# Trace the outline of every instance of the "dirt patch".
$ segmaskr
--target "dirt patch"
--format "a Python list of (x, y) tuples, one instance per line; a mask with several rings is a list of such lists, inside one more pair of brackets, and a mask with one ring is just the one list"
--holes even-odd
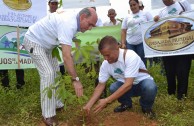
[[(91, 117), (89, 118), (84, 118), (81, 116), (76, 117), (71, 120), (64, 122), (60, 121), (60, 126), (157, 126), (157, 122), (148, 118), (142, 114), (134, 112), (126, 111), (127, 112), (117, 113), (107, 113), (95, 115), (91, 115)], [(40, 126), (44, 126), (44, 123), (42, 122), (41, 121)]]
[(105, 119), (104, 124), (106, 126), (130, 126), (128, 125), (133, 126), (156, 126), (157, 124), (156, 122), (147, 118), (142, 115), (132, 112), (124, 112), (122, 113), (114, 113), (109, 116)]
[[(58, 126), (155, 126), (159, 125), (157, 121), (157, 119), (150, 119), (142, 113), (141, 108), (138, 103), (139, 99), (137, 98), (138, 99), (133, 99), (133, 108), (127, 111), (120, 113), (114, 113), (113, 110), (116, 107), (121, 103), (115, 102), (111, 104), (98, 114), (91, 114), (90, 117), (91, 118), (82, 116), (84, 115), (83, 111), (81, 111), (82, 106), (79, 106), (71, 107), (66, 111), (59, 112), (57, 113), (57, 117), (59, 121), (60, 125)], [(39, 123), (40, 125), (38, 126), (45, 126), (43, 122)]]

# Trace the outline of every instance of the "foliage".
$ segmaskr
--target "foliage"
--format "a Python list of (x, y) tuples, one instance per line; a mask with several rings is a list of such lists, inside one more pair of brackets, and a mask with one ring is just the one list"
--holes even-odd
[[(43, 91), (43, 92), (45, 95), (45, 97), (51, 98), (54, 90), (56, 90), (55, 97), (59, 98), (57, 99), (62, 99), (62, 101), (64, 104), (64, 109), (67, 110), (67, 106), (73, 105), (75, 102), (75, 101), (80, 105), (82, 105), (88, 98), (84, 95), (83, 97), (79, 98), (78, 99), (74, 92), (74, 89), (72, 89), (72, 80), (71, 82), (72, 77), (66, 74), (67, 75), (62, 76), (60, 72), (57, 72), (58, 76), (55, 78), (55, 82), (48, 87), (46, 87)], [(76, 47), (72, 49), (74, 57), (76, 63), (82, 63), (88, 70), (88, 76), (92, 77), (96, 77), (97, 75), (94, 65), (96, 64), (96, 55), (93, 53), (94, 51), (95, 50), (93, 45), (100, 41), (99, 40), (98, 38), (96, 42), (85, 42), (87, 43), (83, 46), (80, 46), (81, 40), (77, 39), (74, 39), (74, 42), (77, 42), (79, 47), (79, 48)], [(61, 47), (58, 46), (54, 48), (52, 52), (52, 56), (57, 58), (59, 62), (61, 59), (59, 51), (60, 50), (62, 51)]]
[[(41, 119), (40, 94), (40, 86), (39, 77), (38, 73), (36, 69), (25, 69), (25, 81), (26, 83), (22, 90), (17, 90), (15, 86), (16, 81), (15, 70), (9, 70), (10, 85), (10, 89), (5, 89), (0, 86), (0, 126), (34, 126), (39, 124)], [(194, 126), (194, 92), (194, 61), (191, 68), (189, 80), (188, 95), (184, 100), (178, 101), (175, 96), (169, 96), (167, 93), (167, 87), (166, 78), (160, 72), (162, 68), (161, 68), (160, 64), (156, 64), (152, 67), (148, 69), (152, 75), (155, 79), (156, 83), (158, 87), (158, 92), (154, 106), (154, 110), (157, 116), (155, 120), (159, 126)], [(83, 100), (79, 103), (78, 99), (74, 99), (72, 104), (67, 103), (67, 108), (65, 112), (61, 113), (57, 113), (57, 118), (61, 121), (68, 121), (74, 124), (75, 118), (78, 118), (82, 107), (82, 101), (84, 103), (87, 101)], [(95, 77), (86, 76), (84, 64), (79, 64), (75, 66), (77, 71), (84, 88), (84, 93), (86, 97), (90, 97), (93, 92), (95, 87), (94, 83), (95, 81)], [(103, 117), (102, 118), (102, 120), (98, 120), (99, 124), (102, 124), (104, 117), (107, 117), (118, 104), (119, 103), (115, 102), (109, 106), (99, 115)], [(138, 114), (142, 114), (141, 109), (139, 103), (139, 97), (131, 99), (133, 100), (133, 107), (132, 111)], [(72, 94), (72, 98), (74, 94), (72, 86), (70, 83), (65, 85), (61, 77), (67, 77), (58, 75), (58, 81), (64, 84), (59, 86), (67, 88), (62, 90), (67, 90)], [(113, 80), (110, 80), (109, 84), (112, 83)]]
[(56, 47), (52, 50), (52, 56), (57, 58), (60, 63), (62, 61), (59, 53), (59, 50), (62, 50), (62, 48), (58, 46)]
[(70, 106), (76, 103), (76, 104), (83, 105), (88, 98), (84, 95), (83, 97), (78, 98), (75, 94), (73, 88), (72, 90), (72, 85), (71, 76), (65, 75), (66, 76), (62, 76), (60, 72), (58, 72), (58, 77), (55, 78), (55, 82), (51, 85), (43, 90), (43, 93), (45, 93), (45, 97), (47, 97), (51, 98), (52, 96), (52, 91), (56, 89), (55, 97), (59, 98), (57, 99), (62, 99), (62, 100), (64, 104), (64, 109), (67, 110), (68, 106)]
[(58, 8), (62, 7), (62, 0), (59, 0), (59, 4)]

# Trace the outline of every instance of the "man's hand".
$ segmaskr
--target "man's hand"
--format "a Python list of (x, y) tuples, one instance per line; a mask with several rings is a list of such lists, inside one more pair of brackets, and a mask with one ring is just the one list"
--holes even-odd
[(99, 113), (101, 111), (107, 106), (108, 102), (106, 99), (100, 99), (98, 102), (98, 103), (94, 109), (94, 113)]
[(120, 46), (120, 48), (125, 49), (126, 49), (126, 44), (122, 43)]
[(83, 109), (85, 111), (86, 115), (87, 117), (88, 115), (89, 117), (91, 108), (88, 104), (84, 106)]
[(158, 15), (154, 17), (154, 21), (156, 22), (159, 21), (160, 17)]
[(83, 87), (80, 81), (73, 81), (73, 83), (75, 90), (77, 96), (79, 97), (83, 96)]

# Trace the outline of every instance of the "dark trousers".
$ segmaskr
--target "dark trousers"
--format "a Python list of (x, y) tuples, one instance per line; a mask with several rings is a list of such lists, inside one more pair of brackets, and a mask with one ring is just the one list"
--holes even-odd
[[(25, 83), (24, 78), (24, 70), (22, 69), (17, 69), (15, 70), (16, 74), (17, 83), (16, 84), (17, 88), (21, 88)], [(0, 70), (0, 76), (1, 78), (2, 86), (7, 87), (9, 87), (9, 81), (8, 70)]]
[(65, 70), (64, 65), (60, 65), (62, 66), (58, 66), (60, 67), (60, 71), (63, 76), (65, 74)]
[(177, 98), (180, 99), (184, 96), (183, 95), (187, 96), (187, 92), (188, 84), (189, 74), (191, 66), (191, 56), (189, 55), (180, 55), (178, 56), (173, 56), (163, 57), (164, 68), (165, 68), (167, 80), (168, 86), (168, 93), (169, 95), (174, 94), (176, 93), (176, 79), (178, 82), (177, 87)]

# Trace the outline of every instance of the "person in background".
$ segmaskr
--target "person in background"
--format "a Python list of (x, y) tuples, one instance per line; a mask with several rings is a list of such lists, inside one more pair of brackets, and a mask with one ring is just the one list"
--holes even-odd
[[(102, 27), (103, 25), (102, 21), (98, 16), (97, 24), (96, 22), (96, 27)], [(93, 8), (96, 12), (96, 7), (92, 7)]]
[(76, 95), (79, 97), (83, 96), (83, 87), (75, 70), (73, 58), (71, 53), (72, 47), (72, 40), (76, 33), (80, 31), (84, 33), (85, 31), (90, 30), (94, 27), (97, 21), (97, 16), (96, 11), (92, 8), (83, 8), (79, 13), (65, 12), (57, 13), (52, 13), (41, 19), (31, 26), (29, 28), (25, 35), (24, 42), (24, 47), (28, 52), (32, 59), (39, 73), (40, 77), (40, 84), (41, 104), (41, 108), (42, 110), (43, 122), (47, 125), (51, 126), (59, 124), (56, 118), (56, 110), (64, 107), (63, 102), (55, 96), (56, 89), (52, 90), (52, 98), (45, 97), (43, 90), (53, 84), (54, 80), (57, 75), (57, 71), (59, 71), (58, 62), (56, 58), (52, 56), (52, 51), (56, 46), (61, 45), (62, 49), (62, 55), (65, 67), (68, 73), (72, 78), (72, 84), (74, 87)]
[[(17, 82), (16, 85), (16, 87), (17, 89), (21, 89), (24, 84), (25, 84), (24, 77), (24, 70), (22, 69), (17, 69), (15, 70)], [(9, 88), (10, 87), (9, 82), (8, 70), (0, 70), (0, 75), (3, 88), (4, 87), (8, 87)]]
[[(143, 11), (144, 7), (143, 2), (140, 0), (139, 1), (139, 9)], [(147, 58), (149, 61), (149, 67), (152, 67), (153, 65), (153, 58)], [(146, 62), (147, 62), (147, 61), (146, 60)]]
[(109, 9), (108, 12), (107, 16), (108, 16), (110, 20), (106, 21), (103, 25), (104, 26), (112, 26), (121, 24), (121, 22), (115, 19), (116, 15), (117, 15), (115, 9)]
[[(94, 109), (94, 113), (97, 113), (104, 109), (107, 105), (118, 99), (118, 102), (122, 104), (120, 105), (114, 109), (114, 112), (122, 112), (132, 108), (132, 101), (131, 97), (138, 96), (140, 96), (140, 104), (142, 108), (142, 112), (146, 114), (151, 118), (155, 118), (155, 113), (153, 112), (152, 107), (154, 103), (157, 92), (157, 87), (153, 79), (148, 73), (144, 64), (140, 57), (132, 50), (122, 49), (120, 49), (118, 43), (114, 37), (110, 36), (104, 36), (106, 37), (102, 38), (99, 44), (98, 48), (100, 52), (103, 56), (104, 60), (100, 68), (99, 77), (99, 83), (95, 89), (95, 90), (92, 96), (85, 106), (83, 108), (89, 116), (89, 114), (93, 105), (98, 101), (98, 102)], [(111, 95), (105, 98), (101, 99), (99, 99), (100, 96), (105, 88), (106, 82), (111, 76), (117, 81), (115, 82), (110, 85), (110, 89)]]
[[(163, 57), (163, 61), (167, 79), (168, 87), (168, 89), (167, 90), (169, 95), (175, 95), (176, 93), (176, 87), (177, 89), (177, 99), (180, 100), (187, 96), (188, 82), (189, 74), (191, 66), (191, 62), (192, 60), (190, 55), (179, 55), (175, 56), (167, 56)], [(173, 15), (178, 15), (183, 13), (181, 12), (190, 11), (191, 9), (191, 5), (187, 0), (183, 0), (179, 2), (172, 0), (163, 0), (163, 2), (165, 5), (165, 7), (160, 11), (158, 15), (154, 17), (154, 21), (156, 22), (160, 20), (159, 19)], [(176, 80), (178, 83), (177, 87), (176, 85)]]
[(130, 13), (130, 15), (125, 18), (124, 19), (122, 23), (121, 30), (121, 48), (124, 48), (131, 49), (137, 53), (141, 58), (145, 65), (147, 65), (146, 62), (145, 53), (144, 55), (143, 41), (140, 24), (143, 22), (153, 20), (153, 18), (151, 14), (147, 12), (141, 11), (139, 7), (139, 1), (137, 0), (129, 0), (130, 10), (131, 8), (132, 13)]
[(49, 12), (51, 13), (56, 12), (56, 11), (58, 8), (58, 0), (49, 0), (48, 4), (49, 8)]

